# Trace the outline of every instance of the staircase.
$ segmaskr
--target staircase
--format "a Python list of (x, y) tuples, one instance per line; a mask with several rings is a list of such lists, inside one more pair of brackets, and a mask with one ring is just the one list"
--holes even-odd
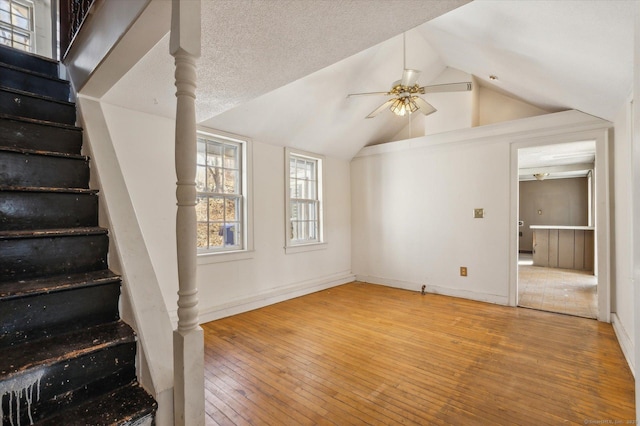
[(58, 78), (58, 66), (56, 62), (0, 46), (0, 426), (37, 424), (52, 425), (132, 425), (153, 424), (157, 403), (136, 383), (136, 335), (119, 317), (120, 278), (109, 270), (107, 265), (108, 231), (98, 226), (98, 192), (89, 188), (89, 159), (81, 154), (82, 130), (74, 126), (76, 119), (75, 105), (69, 102), (69, 83)]

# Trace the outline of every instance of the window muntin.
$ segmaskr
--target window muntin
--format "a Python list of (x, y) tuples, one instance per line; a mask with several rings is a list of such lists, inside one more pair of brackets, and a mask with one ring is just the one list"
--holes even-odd
[(34, 29), (33, 12), (33, 6), (30, 2), (10, 0), (0, 0), (0, 44), (12, 47), (23, 51), (32, 52), (34, 47), (32, 42)]
[(288, 179), (288, 202), (287, 245), (297, 245), (318, 243), (322, 242), (322, 167), (322, 158), (287, 150)]
[(246, 205), (243, 163), (244, 150), (242, 142), (203, 136), (199, 136), (197, 140), (196, 205), (197, 229), (197, 247), (199, 252), (214, 252), (243, 250), (246, 246), (246, 217), (245, 213)]

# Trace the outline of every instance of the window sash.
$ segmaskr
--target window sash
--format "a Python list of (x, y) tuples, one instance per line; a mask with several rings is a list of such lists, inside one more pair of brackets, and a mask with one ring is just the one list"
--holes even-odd
[(199, 136), (197, 142), (196, 208), (197, 230), (197, 244), (199, 252), (218, 252), (244, 250), (246, 245), (245, 230), (246, 218), (243, 167), (243, 144), (239, 142), (217, 140)]
[(321, 159), (304, 155), (299, 155), (294, 152), (288, 151), (288, 186), (288, 214), (287, 245), (301, 245), (322, 242), (321, 225), (321, 211), (322, 205), (320, 184), (321, 174)]

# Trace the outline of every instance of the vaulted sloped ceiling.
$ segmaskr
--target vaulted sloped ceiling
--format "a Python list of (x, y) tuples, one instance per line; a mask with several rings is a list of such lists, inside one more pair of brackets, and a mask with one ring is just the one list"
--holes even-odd
[[(481, 84), (549, 111), (576, 109), (611, 120), (631, 94), (635, 1), (585, 1), (503, 0), (499, 1), (347, 0), (281, 0), (261, 1), (239, 0), (203, 0), (203, 54), (198, 64), (197, 118), (204, 125), (276, 145), (285, 145), (348, 159), (366, 145), (388, 141), (407, 125), (407, 120), (387, 112), (367, 121), (364, 117), (386, 99), (372, 97), (346, 98), (347, 93), (386, 90), (402, 73), (402, 32), (407, 32), (407, 66), (423, 71), (418, 83), (427, 84), (449, 67), (476, 76)], [(167, 36), (104, 97), (105, 101), (154, 114), (172, 117), (175, 109), (172, 59), (168, 54)], [(489, 81), (488, 75), (497, 75), (499, 80)]]

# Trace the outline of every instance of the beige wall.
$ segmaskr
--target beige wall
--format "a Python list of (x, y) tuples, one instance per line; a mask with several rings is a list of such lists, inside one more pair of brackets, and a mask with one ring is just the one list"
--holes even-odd
[(553, 179), (541, 181), (524, 181), (519, 184), (520, 191), (519, 198), (519, 219), (524, 221), (524, 226), (519, 228), (523, 235), (519, 239), (519, 250), (532, 251), (532, 232), (528, 226), (533, 225), (547, 225), (584, 226), (588, 225), (588, 178), (570, 178), (568, 179)]

